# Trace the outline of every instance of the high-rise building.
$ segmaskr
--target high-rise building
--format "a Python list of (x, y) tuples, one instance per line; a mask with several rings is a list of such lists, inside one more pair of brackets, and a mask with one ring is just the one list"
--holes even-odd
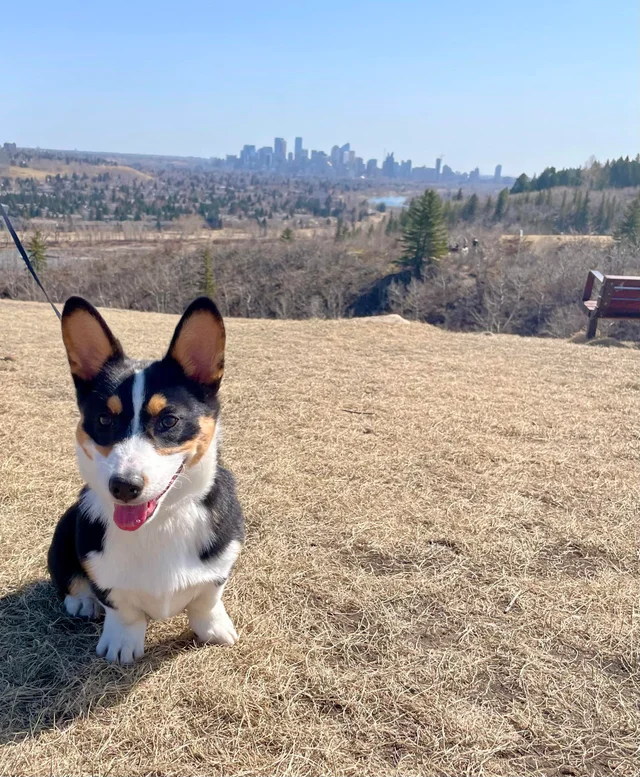
[(272, 147), (263, 147), (258, 150), (257, 154), (259, 162), (262, 167), (269, 168), (273, 167), (273, 158), (274, 156)]
[(469, 181), (472, 181), (479, 182), (480, 178), (480, 171), (478, 167), (477, 166), (474, 170), (469, 173)]
[(442, 159), (437, 157), (436, 161), (435, 170), (435, 177), (436, 181), (440, 180)]
[(377, 159), (371, 159), (367, 161), (366, 168), (366, 175), (369, 177), (375, 177), (378, 172)]
[(294, 148), (295, 154), (295, 160), (298, 161), (301, 159), (303, 147), (303, 141), (302, 137), (295, 137), (295, 144)]
[(250, 167), (256, 156), (256, 152), (255, 145), (245, 145), (242, 150), (240, 154), (240, 158), (241, 164), (245, 167)]
[(274, 159), (277, 164), (284, 164), (287, 158), (286, 145), (286, 141), (282, 138), (274, 138)]
[(385, 159), (382, 166), (382, 175), (385, 177), (391, 178), (395, 177), (395, 167), (394, 152), (390, 152)]
[(499, 164), (495, 167), (494, 180), (495, 182), (499, 183), (501, 182), (502, 174), (502, 166), (503, 165)]

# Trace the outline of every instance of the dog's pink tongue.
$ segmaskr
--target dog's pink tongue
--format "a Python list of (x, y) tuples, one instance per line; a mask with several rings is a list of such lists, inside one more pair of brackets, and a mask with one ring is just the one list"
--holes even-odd
[(148, 502), (143, 504), (131, 506), (125, 505), (116, 505), (114, 512), (114, 521), (119, 528), (126, 531), (136, 531), (145, 521), (147, 517)]

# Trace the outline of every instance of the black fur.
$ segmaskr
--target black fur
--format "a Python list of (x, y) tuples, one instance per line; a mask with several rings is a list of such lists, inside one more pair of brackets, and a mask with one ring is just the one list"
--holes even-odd
[(199, 556), (201, 561), (205, 562), (221, 553), (228, 544), (234, 540), (240, 542), (244, 541), (244, 524), (242, 512), (237, 496), (234, 478), (230, 471), (218, 465), (215, 481), (212, 488), (202, 501), (208, 511), (211, 528), (211, 535), (209, 543), (201, 549)]
[(108, 604), (109, 592), (98, 587), (90, 578), (82, 566), (91, 551), (102, 552), (105, 532), (102, 523), (90, 520), (81, 506), (81, 499), (86, 490), (86, 486), (81, 492), (78, 501), (71, 506), (58, 522), (48, 554), (48, 567), (53, 582), (62, 598), (69, 593), (71, 584), (74, 579), (84, 579), (88, 581), (97, 598), (104, 604)]

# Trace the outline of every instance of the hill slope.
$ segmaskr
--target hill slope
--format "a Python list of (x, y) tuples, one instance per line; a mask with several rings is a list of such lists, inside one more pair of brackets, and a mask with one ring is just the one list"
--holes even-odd
[[(184, 618), (150, 626), (146, 657), (133, 668), (112, 667), (93, 657), (99, 627), (74, 623), (64, 616), (45, 578), (45, 554), (55, 521), (80, 487), (72, 451), (77, 414), (55, 317), (44, 304), (0, 302), (0, 355), (12, 353), (16, 361), (0, 361), (0, 702), (0, 773), (57, 773), (125, 775), (483, 773), (629, 774), (638, 771), (638, 635), (631, 618), (637, 590), (638, 419), (640, 352), (581, 347), (553, 341), (451, 334), (423, 326), (375, 321), (303, 322), (229, 321), (227, 371), (222, 389), (225, 425), (224, 459), (237, 476), (248, 523), (248, 541), (225, 600), (241, 636), (236, 649), (193, 648)], [(176, 317), (106, 310), (107, 319), (133, 356), (156, 356), (166, 348)]]

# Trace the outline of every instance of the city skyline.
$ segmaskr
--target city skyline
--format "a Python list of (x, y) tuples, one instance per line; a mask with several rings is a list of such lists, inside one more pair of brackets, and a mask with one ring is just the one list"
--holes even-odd
[(259, 147), (255, 144), (245, 144), (238, 154), (227, 154), (223, 157), (212, 157), (212, 163), (233, 170), (282, 173), (336, 177), (352, 177), (411, 180), (427, 183), (502, 183), (513, 183), (516, 176), (502, 176), (502, 163), (495, 164), (492, 174), (482, 174), (478, 165), (469, 172), (455, 170), (449, 165), (443, 164), (444, 154), (436, 156), (434, 167), (423, 165), (414, 165), (411, 159), (396, 161), (394, 151), (387, 152), (379, 166), (377, 158), (366, 159), (358, 155), (349, 142), (342, 145), (333, 145), (329, 153), (316, 149), (304, 149), (303, 136), (295, 136), (293, 151), (287, 151), (287, 138), (274, 136), (273, 145)]

